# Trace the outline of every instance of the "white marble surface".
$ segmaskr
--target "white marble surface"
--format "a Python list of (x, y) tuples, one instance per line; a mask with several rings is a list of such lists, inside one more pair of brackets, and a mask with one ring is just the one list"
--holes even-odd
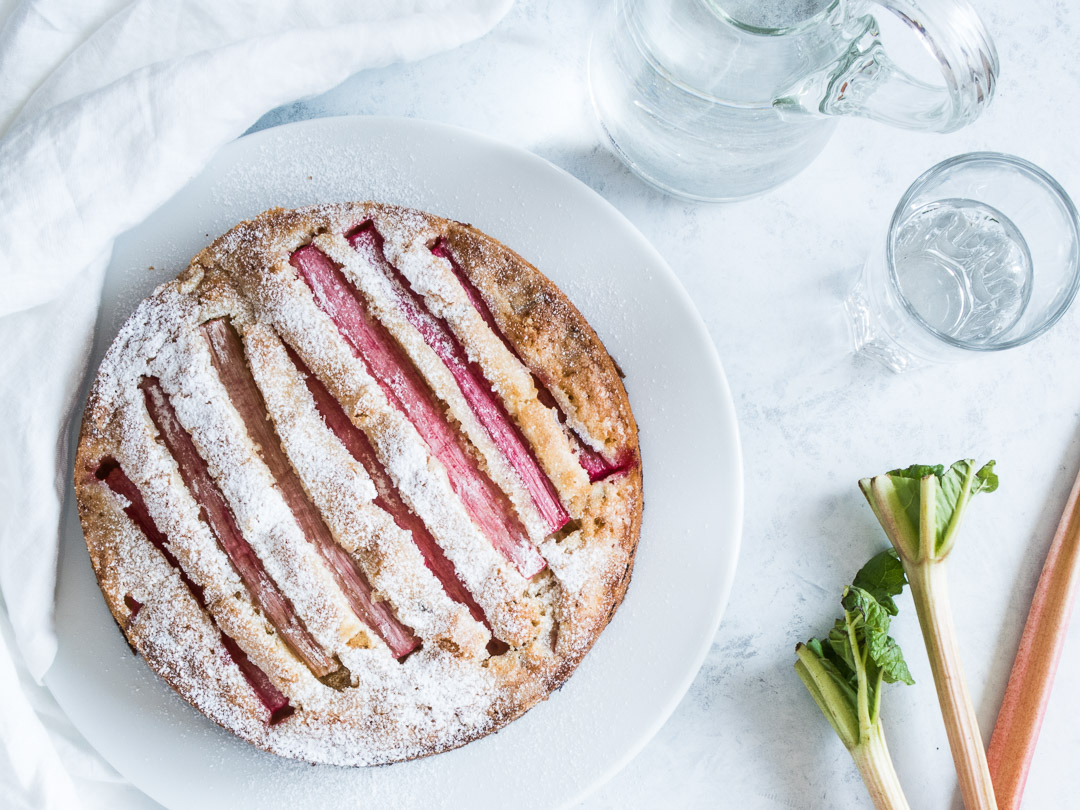
[[(1080, 65), (1074, 53), (1080, 34), (1080, 6), (1073, 0), (974, 0), (997, 43), (1003, 70), (996, 100), (977, 124), (949, 136), (911, 134), (860, 121), (845, 121), (818, 161), (793, 181), (761, 198), (730, 206), (693, 205), (657, 194), (630, 175), (600, 143), (583, 79), (589, 29), (600, 1), (520, 2), (494, 33), (475, 43), (418, 64), (359, 74), (328, 94), (272, 112), (256, 128), (322, 115), (367, 114), (414, 116), (465, 126), (534, 151), (592, 186), (628, 216), (668, 260), (694, 299), (717, 345), (735, 396), (745, 451), (746, 523), (736, 587), (711, 653), (687, 697), (657, 737), (622, 773), (584, 802), (589, 809), (636, 807), (852, 808), (870, 805), (850, 760), (792, 671), (795, 641), (827, 629), (837, 612), (840, 589), (866, 558), (886, 543), (854, 484), (859, 477), (916, 461), (949, 462), (964, 456), (998, 459), (1002, 489), (977, 501), (950, 564), (952, 593), (966, 668), (985, 738), (989, 737), (1039, 570), (1080, 457), (1080, 383), (1073, 346), (1080, 338), (1080, 312), (1071, 312), (1052, 332), (1032, 345), (980, 361), (899, 376), (847, 355), (834, 340), (840, 299), (903, 189), (921, 172), (944, 157), (978, 148), (1013, 152), (1040, 164), (1080, 197)], [(883, 703), (887, 735), (913, 808), (960, 807), (950, 758), (912, 605), (905, 596), (893, 630), (907, 653), (917, 685), (890, 688)], [(1070, 688), (1080, 677), (1080, 622), (1073, 624), (1028, 786), (1025, 808), (1060, 808), (1080, 804), (1080, 694)]]

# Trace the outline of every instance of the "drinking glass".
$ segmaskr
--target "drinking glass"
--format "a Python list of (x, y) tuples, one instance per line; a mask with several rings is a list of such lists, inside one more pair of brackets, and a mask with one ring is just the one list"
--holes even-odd
[(1076, 208), (1064, 189), (1042, 169), (1019, 157), (993, 152), (976, 152), (949, 158), (926, 171), (904, 194), (894, 212), (885, 237), (878, 240), (844, 305), (856, 350), (897, 371), (1017, 347), (1039, 337), (1064, 315), (1080, 287), (1080, 226)]

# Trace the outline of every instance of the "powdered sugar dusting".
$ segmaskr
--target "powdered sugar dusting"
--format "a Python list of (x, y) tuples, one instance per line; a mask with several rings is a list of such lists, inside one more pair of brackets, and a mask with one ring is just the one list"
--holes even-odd
[(484, 374), (523, 430), (544, 469), (566, 504), (585, 496), (589, 485), (588, 477), (579, 463), (554, 410), (546, 407), (539, 400), (530, 372), (491, 329), (473, 305), (445, 259), (435, 256), (429, 247), (435, 237), (431, 227), (412, 227), (412, 221), (407, 219), (399, 228), (396, 217), (382, 215), (376, 219), (376, 225), (390, 234), (385, 246), (388, 258), (401, 272), (435, 315), (446, 321), (473, 361), (478, 363)]
[(251, 441), (239, 414), (231, 407), (227, 393), (214, 372), (208, 348), (200, 333), (186, 330), (162, 348), (151, 364), (151, 370), (161, 381), (182, 424), (187, 429), (229, 503), (244, 536), (318, 642), (326, 649), (335, 651), (362, 629), (312, 544), (304, 536)]
[(421, 517), (455, 567), (460, 578), (488, 616), (499, 639), (522, 643), (534, 637), (533, 623), (539, 609), (523, 597), (527, 583), (497, 551), (474, 523), (453, 491), (443, 466), (430, 456), (422, 438), (408, 419), (388, 403), (386, 396), (338, 334), (336, 327), (316, 304), (307, 285), (287, 265), (271, 278), (261, 278), (257, 293), (253, 295), (259, 318), (270, 324), (288, 341), (371, 439), (374, 449), (407, 504)]
[[(606, 622), (625, 585), (640, 507), (640, 476), (591, 486), (559, 471), (574, 455), (549, 410), (540, 405), (521, 365), (478, 326), (452, 280), (428, 256), (422, 269), (421, 243), (442, 226), (428, 215), (366, 204), (347, 204), (269, 214), (235, 229), (198, 257), (187, 272), (143, 303), (122, 330), (100, 369), (87, 411), (77, 463), (88, 467), (107, 454), (115, 457), (139, 490), (184, 571), (205, 590), (210, 614), (298, 709), (284, 722), (268, 727), (264, 709), (221, 644), (218, 632), (178, 576), (123, 512), (123, 500), (99, 482), (75, 476), (92, 558), (113, 613), (153, 668), (210, 717), (267, 750), (308, 761), (358, 765), (390, 762), (445, 750), (493, 730), (524, 711), (567, 677)], [(573, 532), (544, 540), (541, 549), (551, 568), (527, 582), (511, 567), (477, 528), (413, 425), (389, 403), (288, 263), (289, 253), (314, 239), (339, 251), (344, 240), (323, 237), (374, 216), (387, 242), (388, 255), (450, 323), (472, 358), (483, 365), (579, 524)], [(215, 373), (197, 324), (228, 315), (243, 336), (253, 371), (289, 460), (338, 541), (356, 557), (376, 590), (423, 641), (423, 647), (399, 663), (374, 633), (365, 633), (318, 555), (300, 530)], [(206, 524), (166, 448), (156, 439), (137, 384), (146, 375), (157, 376), (234, 513), (242, 532), (316, 639), (351, 671), (352, 684), (336, 690), (315, 679), (261, 616)], [(408, 535), (374, 504), (372, 482), (326, 426), (279, 341), (287, 341), (367, 435), (406, 504), (424, 521), (501, 638), (515, 648), (492, 659), (482, 650), (488, 632), (442, 590)], [(143, 605), (132, 621), (122, 599), (129, 594)]]
[(318, 414), (315, 403), (277, 337), (266, 325), (256, 324), (248, 329), (245, 336), (251, 367), (287, 453), (316, 504), (340, 542), (350, 551), (361, 551), (359, 558), (369, 580), (396, 608), (397, 617), (428, 643), (444, 638), (473, 655), (481, 655), (489, 633), (469, 616), (467, 609), (451, 600), (425, 564), (410, 534), (399, 528), (388, 514), (374, 506), (375, 488), (362, 465), (355, 461)]
[(486, 471), (497, 485), (507, 494), (531, 539), (538, 543), (549, 531), (528, 493), (502, 453), (482, 426), (446, 366), (417, 330), (412, 326), (396, 304), (390, 281), (384, 274), (374, 267), (339, 234), (325, 234), (315, 238), (314, 244), (341, 266), (347, 278), (364, 294), (375, 317), (389, 330), (435, 393), (448, 407), (450, 413), (483, 457)]

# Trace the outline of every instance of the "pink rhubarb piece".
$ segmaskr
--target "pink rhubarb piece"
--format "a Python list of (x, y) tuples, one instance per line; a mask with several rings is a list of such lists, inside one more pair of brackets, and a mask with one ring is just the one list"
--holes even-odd
[[(364, 432), (354, 425), (340, 404), (290, 347), (286, 347), (291, 359), (304, 379), (318, 410), (331, 430), (355, 459), (366, 469), (376, 489), (375, 505), (387, 512), (400, 528), (410, 533), (426, 564), (451, 598), (467, 607), (474, 619), (484, 624), (490, 631), (491, 627), (482, 609), (461, 581), (453, 565), (421, 519), (408, 508)], [(497, 645), (502, 643), (492, 640)]]
[(269, 468), (281, 493), (304, 534), (320, 553), (356, 615), (382, 638), (396, 658), (401, 659), (420, 646), (420, 640), (396, 618), (388, 602), (373, 600), (372, 587), (354, 559), (336, 541), (309, 497), (283, 450), (270, 420), (261, 394), (249, 368), (240, 335), (226, 319), (220, 318), (203, 323), (201, 329), (211, 349), (213, 363), (232, 403), (241, 416), (251, 438), (260, 448), (262, 458)]
[(338, 670), (340, 666), (313, 638), (289, 601), (266, 572), (262, 563), (238, 528), (231, 510), (213, 479), (187, 431), (180, 422), (167, 395), (156, 378), (146, 377), (140, 384), (149, 414), (165, 445), (176, 461), (182, 478), (200, 507), (201, 515), (256, 603), (287, 645), (309, 668), (320, 679)]
[(400, 348), (382, 325), (373, 319), (350, 286), (338, 266), (312, 244), (293, 252), (290, 261), (312, 290), (316, 303), (331, 319), (343, 337), (395, 406), (411, 421), (434, 455), (445, 467), (451, 484), (473, 519), (495, 547), (526, 577), (532, 577), (547, 565), (512, 512), (508, 499), (477, 466), (464, 449), (461, 438), (437, 406), (435, 397)]
[[(524, 365), (529, 368), (497, 324), (489, 308), (475, 285), (450, 251), (442, 237), (431, 248), (433, 255), (447, 260), (473, 306), (491, 329), (502, 341), (508, 350)], [(579, 463), (589, 476), (592, 483), (632, 469), (635, 463), (631, 454), (615, 461), (609, 460), (591, 447), (572, 431), (569, 435), (577, 451)], [(555, 410), (561, 424), (566, 424), (567, 417), (552, 395), (548, 386), (530, 369), (539, 400), (544, 405)]]
[[(147, 538), (162, 554), (168, 563), (175, 569), (198, 603), (203, 609), (207, 608), (203, 589), (190, 579), (168, 547), (165, 535), (159, 531), (151, 517), (139, 490), (113, 458), (102, 459), (94, 475), (102, 481), (115, 493), (129, 502), (124, 511)], [(269, 725), (275, 725), (295, 712), (287, 697), (276, 688), (263, 670), (256, 665), (230, 636), (218, 628), (223, 645), (231, 658), (270, 714)], [(133, 618), (143, 606), (129, 594), (124, 598)]]
[(464, 349), (443, 320), (435, 317), (397, 269), (386, 260), (381, 236), (369, 221), (351, 231), (346, 236), (351, 245), (390, 280), (398, 306), (407, 319), (447, 367), (476, 417), (504, 457), (519, 476), (550, 532), (558, 531), (571, 519), (560, 500), (554, 486), (541, 468), (521, 432), (511, 419), (477, 364), (469, 360)]

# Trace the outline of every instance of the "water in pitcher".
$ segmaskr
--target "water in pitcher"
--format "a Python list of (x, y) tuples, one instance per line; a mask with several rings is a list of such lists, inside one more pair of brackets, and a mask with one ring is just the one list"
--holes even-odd
[(819, 153), (835, 124), (829, 117), (787, 116), (776, 107), (775, 99), (843, 52), (849, 43), (829, 26), (808, 21), (831, 13), (848, 0), (796, 0), (792, 2), (757, 3), (746, 0), (620, 0), (606, 12), (611, 19), (596, 35), (590, 56), (590, 79), (594, 102), (605, 131), (618, 154), (641, 175), (666, 191), (697, 199), (736, 199), (762, 192), (800, 171)]
[[(824, 147), (838, 116), (859, 116), (914, 130), (950, 132), (973, 120), (992, 98), (997, 74), (997, 57), (984, 26), (965, 0), (610, 0), (597, 24), (589, 52), (589, 87), (600, 124), (615, 153), (643, 179), (672, 194), (705, 201), (737, 200), (770, 190), (803, 170)], [(941, 84), (912, 75), (891, 59), (878, 35), (874, 9), (896, 14), (928, 46), (919, 52), (932, 56), (944, 79)]]
[(811, 19), (830, 6), (835, 4), (835, 0), (712, 0), (712, 4), (732, 20), (745, 26), (767, 31), (772, 31), (790, 28)]
[(970, 344), (991, 343), (1005, 335), (1022, 317), (1030, 299), (1033, 282), (1033, 264), (1028, 246), (1015, 224), (998, 210), (982, 203), (965, 199), (944, 199), (924, 205), (911, 213), (897, 226), (893, 240), (893, 265), (897, 285), (901, 293), (926, 324), (941, 334)]

